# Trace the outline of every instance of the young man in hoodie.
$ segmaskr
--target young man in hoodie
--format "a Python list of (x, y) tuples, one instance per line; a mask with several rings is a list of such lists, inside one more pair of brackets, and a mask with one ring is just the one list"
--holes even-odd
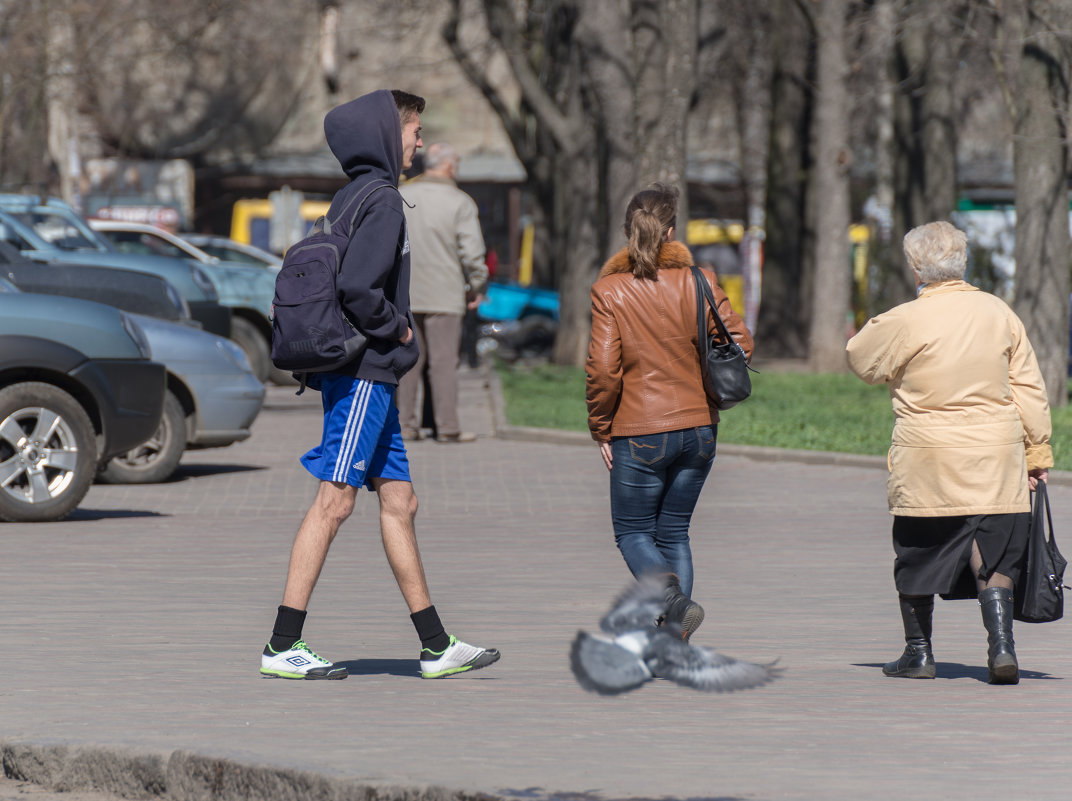
[(262, 654), (261, 675), (295, 679), (345, 679), (348, 671), (320, 657), (301, 639), (307, 606), (333, 539), (352, 512), (359, 487), (365, 486), (378, 494), (383, 547), (421, 642), (420, 663), (422, 678), (437, 678), (484, 667), (498, 660), (499, 652), (466, 644), (447, 634), (430, 599), (413, 526), (417, 505), (393, 397), (400, 377), (416, 363), (418, 355), (409, 303), (410, 248), (397, 180), (422, 144), (420, 122), (425, 99), (404, 92), (380, 90), (330, 110), (325, 119), (326, 140), (351, 182), (334, 196), (328, 217), (334, 222), (344, 208), (355, 209), (365, 200), (353, 222), (337, 285), (342, 303), (350, 318), (370, 340), (361, 356), (335, 373), (314, 374), (308, 385), (322, 392), (324, 422), (322, 442), (300, 458), (304, 467), (320, 480), (318, 492), (297, 533), (292, 549), (285, 590), (270, 640)]

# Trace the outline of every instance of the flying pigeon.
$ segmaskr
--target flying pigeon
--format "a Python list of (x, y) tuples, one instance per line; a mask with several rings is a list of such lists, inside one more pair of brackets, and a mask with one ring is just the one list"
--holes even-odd
[(693, 646), (682, 639), (680, 630), (671, 622), (660, 626), (656, 622), (665, 613), (665, 587), (658, 578), (643, 578), (624, 591), (600, 623), (603, 634), (592, 634), (579, 630), (570, 650), (571, 669), (581, 686), (587, 690), (605, 695), (615, 695), (634, 689), (655, 678), (663, 678), (698, 690), (724, 692), (752, 688), (770, 682), (782, 672), (780, 668), (735, 660), (703, 647)]

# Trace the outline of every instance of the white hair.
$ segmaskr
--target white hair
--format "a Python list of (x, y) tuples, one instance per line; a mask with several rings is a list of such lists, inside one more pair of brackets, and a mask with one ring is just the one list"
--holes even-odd
[(459, 159), (457, 153), (449, 143), (443, 142), (438, 142), (429, 146), (426, 150), (424, 160), (426, 170), (438, 170), (448, 164), (452, 164), (456, 171)]
[(967, 258), (966, 248), (967, 240), (965, 233), (946, 221), (936, 221), (913, 228), (903, 238), (903, 248), (908, 265), (916, 272), (923, 283), (934, 283), (944, 281), (962, 279), (966, 268)]

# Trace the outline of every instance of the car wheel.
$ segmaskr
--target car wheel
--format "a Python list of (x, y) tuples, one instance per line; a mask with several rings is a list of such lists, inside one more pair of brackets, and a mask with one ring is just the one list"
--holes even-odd
[(151, 438), (137, 447), (111, 459), (99, 476), (104, 483), (121, 484), (134, 484), (157, 483), (165, 480), (173, 474), (178, 465), (186, 446), (186, 426), (185, 411), (177, 398), (169, 390), (165, 395), (161, 423)]
[(70, 394), (52, 385), (39, 382), (24, 382), (0, 389), (0, 520), (30, 522), (61, 520), (75, 509), (91, 486), (97, 464), (97, 449), (94, 428), (85, 410)]
[(231, 339), (243, 349), (252, 367), (254, 375), (262, 382), (268, 379), (271, 366), (269, 344), (256, 326), (244, 318), (236, 316), (232, 318)]

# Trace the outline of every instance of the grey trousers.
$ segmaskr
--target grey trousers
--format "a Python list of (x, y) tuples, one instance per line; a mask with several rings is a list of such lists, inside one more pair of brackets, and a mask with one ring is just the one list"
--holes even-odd
[(403, 431), (420, 429), (422, 405), (421, 401), (422, 373), (427, 362), (429, 368), (429, 380), (437, 432), (441, 437), (460, 433), (458, 415), (458, 381), (459, 351), (463, 319), (461, 315), (433, 313), (415, 313), (416, 332), (420, 354), (417, 364), (400, 381), (397, 394), (400, 422)]

